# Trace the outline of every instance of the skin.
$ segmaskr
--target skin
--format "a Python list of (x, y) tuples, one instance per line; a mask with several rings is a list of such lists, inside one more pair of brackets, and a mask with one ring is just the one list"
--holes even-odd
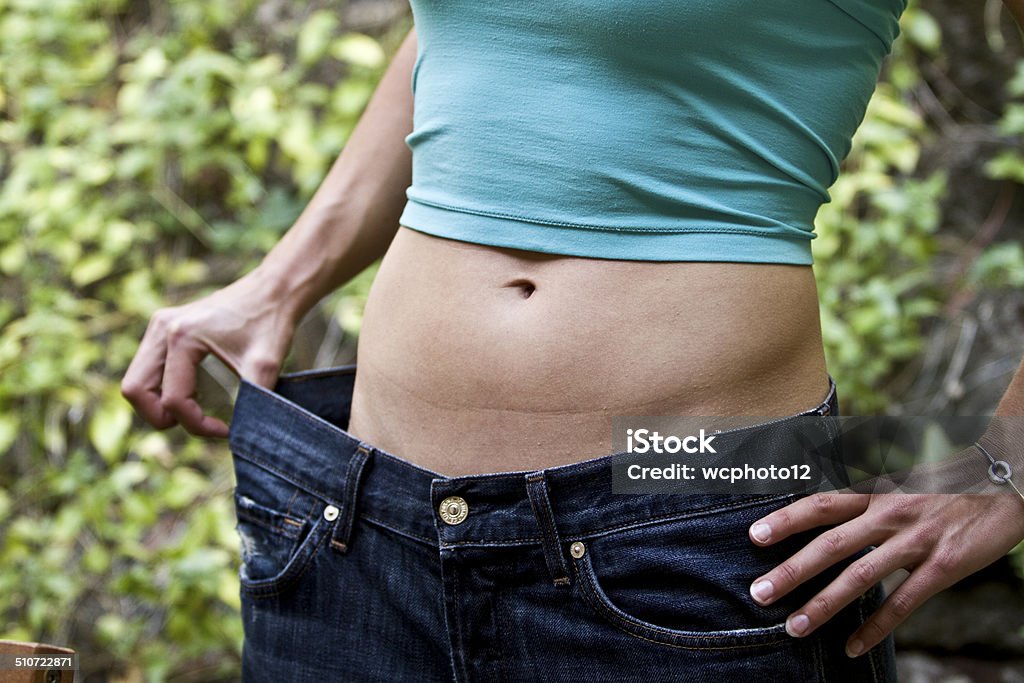
[(534, 470), (613, 453), (610, 425), (613, 415), (641, 414), (781, 416), (819, 405), (829, 389), (821, 345), (814, 278), (808, 267), (724, 263), (650, 263), (551, 256), (452, 241), (401, 228), (380, 266), (367, 303), (358, 348), (359, 361), (349, 431), (368, 442), (426, 468), (450, 476), (490, 472)]
[[(411, 69), (417, 52), (414, 29), (398, 50), (352, 136), (302, 216), (253, 272), (207, 297), (155, 313), (122, 382), (122, 392), (145, 420), (162, 430), (179, 424), (194, 435), (225, 438), (228, 425), (206, 414), (194, 396), (198, 363), (212, 353), (244, 379), (269, 388), (274, 384), (298, 323), (317, 301), (383, 255), (364, 315), (350, 433), (440, 474), (455, 475), (548, 467), (610, 453), (609, 418), (620, 413), (780, 417), (818, 406), (828, 389), (812, 268), (769, 264), (610, 261), (546, 255), (440, 239), (397, 225), (411, 178), (411, 154), (403, 139), (412, 129)], [(927, 598), (1006, 553), (1024, 534), (1024, 506), (1012, 496), (835, 493), (805, 498), (751, 525), (750, 541), (767, 546), (802, 530), (835, 525), (752, 585), (752, 595), (764, 605), (870, 543), (879, 547), (851, 566), (788, 620), (791, 635), (804, 637), (881, 578), (902, 566), (911, 575), (849, 640), (870, 649)], [(1024, 472), (1019, 446), (1024, 434), (989, 429), (990, 449)], [(1024, 373), (1019, 369), (995, 414), (1024, 415)], [(1007, 3), (1019, 22), (1024, 21), (1024, 0)], [(771, 585), (771, 598), (753, 587)]]

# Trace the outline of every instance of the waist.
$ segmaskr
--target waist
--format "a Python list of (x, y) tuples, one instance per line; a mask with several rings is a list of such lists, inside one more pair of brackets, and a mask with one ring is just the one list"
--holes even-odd
[[(658, 519), (697, 516), (707, 512), (775, 505), (805, 491), (803, 486), (787, 482), (756, 488), (732, 487), (729, 493), (705, 492), (699, 483), (689, 487), (684, 495), (618, 495), (612, 482), (614, 464), (622, 455), (595, 457), (585, 461), (533, 471), (513, 471), (481, 475), (448, 477), (399, 458), (356, 436), (348, 429), (357, 372), (354, 365), (284, 375), (272, 392), (243, 380), (235, 405), (229, 442), (234, 456), (266, 472), (262, 476), (279, 477), (343, 510), (339, 532), (347, 534), (357, 498), (360, 516), (409, 537), (432, 544), (479, 544), (540, 542), (536, 506), (550, 499), (557, 502), (555, 520), (560, 532), (572, 537)], [(810, 462), (822, 463), (822, 471), (839, 462), (831, 431), (819, 415), (835, 414), (838, 405), (832, 393), (809, 414), (717, 434), (717, 459), (733, 464), (761, 456), (762, 451), (796, 454)], [(741, 520), (744, 527), (760, 515), (752, 511)], [(441, 504), (454, 502), (466, 508), (448, 510)]]
[[(568, 463), (587, 455), (610, 451), (610, 419), (625, 414), (786, 416), (816, 406), (829, 388), (821, 345), (817, 293), (810, 267), (776, 264), (620, 261), (559, 256), (447, 240), (401, 228), (384, 259), (370, 294), (359, 342), (360, 375), (356, 384), (351, 428), (356, 435), (423, 466), (447, 473), (525, 469)], [(531, 460), (523, 453), (543, 441), (546, 461)]]

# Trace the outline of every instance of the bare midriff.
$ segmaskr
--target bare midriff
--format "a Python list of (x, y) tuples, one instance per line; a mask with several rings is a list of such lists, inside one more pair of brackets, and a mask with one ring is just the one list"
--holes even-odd
[(385, 256), (369, 295), (358, 345), (358, 366), (349, 431), (357, 438), (420, 466), (448, 476), (545, 468), (612, 454), (612, 418), (621, 415), (746, 416), (783, 417), (814, 408), (824, 400), (828, 385), (821, 335), (817, 292), (811, 266), (709, 262), (646, 262), (557, 256), (449, 240), (401, 227)]

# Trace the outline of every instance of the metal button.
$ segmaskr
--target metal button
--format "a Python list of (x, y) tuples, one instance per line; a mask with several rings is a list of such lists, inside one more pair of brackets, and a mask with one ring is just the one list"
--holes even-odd
[(577, 541), (578, 542), (573, 542), (570, 546), (570, 553), (572, 557), (577, 559), (582, 558), (586, 551), (585, 545), (581, 542)]
[(328, 521), (332, 521), (336, 519), (339, 515), (339, 510), (336, 506), (332, 505), (327, 505), (323, 513), (324, 518)]
[(442, 501), (439, 509), (439, 513), (443, 521), (450, 525), (457, 525), (464, 521), (468, 515), (468, 505), (464, 499), (458, 496), (450, 496)]

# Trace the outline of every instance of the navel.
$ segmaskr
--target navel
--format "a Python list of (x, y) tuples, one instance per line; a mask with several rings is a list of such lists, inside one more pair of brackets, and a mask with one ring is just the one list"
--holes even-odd
[(517, 289), (522, 298), (527, 299), (533, 295), (536, 289), (536, 284), (529, 280), (520, 278), (509, 282), (504, 285), (505, 287), (509, 287)]

